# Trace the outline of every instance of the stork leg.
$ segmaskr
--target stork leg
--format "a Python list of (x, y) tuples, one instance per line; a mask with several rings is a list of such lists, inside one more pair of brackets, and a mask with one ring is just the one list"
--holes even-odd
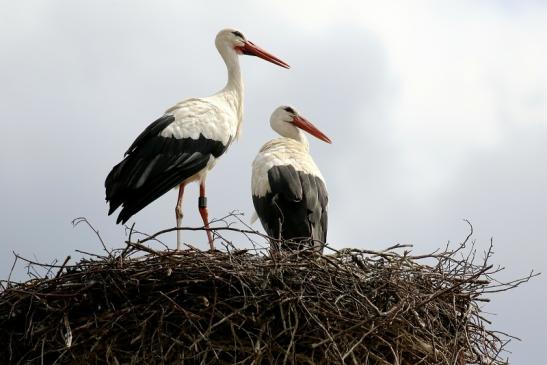
[[(176, 217), (177, 228), (181, 228), (182, 219), (183, 217), (182, 206), (183, 196), (185, 185), (185, 183), (181, 183), (179, 187), (179, 192), (178, 197), (177, 204), (175, 209)], [(182, 232), (179, 230), (177, 230), (177, 250), (180, 250), (181, 246), (181, 238)]]
[(207, 206), (207, 199), (205, 195), (205, 182), (201, 180), (200, 185), (200, 194), (199, 198), (198, 203), (200, 214), (202, 218), (207, 235), (211, 250), (215, 249), (213, 241), (213, 237), (211, 232), (209, 229), (208, 213)]

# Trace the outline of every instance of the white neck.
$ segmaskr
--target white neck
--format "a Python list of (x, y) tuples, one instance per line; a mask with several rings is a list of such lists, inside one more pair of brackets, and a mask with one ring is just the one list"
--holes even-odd
[(297, 141), (301, 143), (309, 150), (309, 143), (307, 137), (303, 131), (292, 124), (284, 121), (277, 120), (271, 123), (271, 128), (283, 137), (292, 139)]
[(243, 117), (244, 90), (244, 86), (241, 73), (238, 54), (231, 48), (223, 48), (218, 50), (226, 65), (228, 74), (228, 79), (224, 88), (216, 94), (222, 96), (231, 107), (237, 113), (238, 119), (236, 138), (238, 137)]
[(306, 147), (306, 150), (309, 150), (309, 144), (308, 139), (303, 131), (298, 128), (294, 128), (297, 130), (297, 138), (293, 138), (295, 139), (301, 143)]
[(220, 53), (226, 65), (228, 74), (228, 80), (226, 85), (224, 89), (233, 89), (243, 91), (243, 84), (239, 62), (239, 58), (236, 52), (232, 50), (228, 50)]

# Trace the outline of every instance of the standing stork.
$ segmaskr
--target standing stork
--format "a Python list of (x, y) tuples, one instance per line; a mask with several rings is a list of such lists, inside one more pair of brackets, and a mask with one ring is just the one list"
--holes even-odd
[[(270, 125), (281, 137), (270, 141), (263, 145), (252, 164), (252, 179), (251, 183), (253, 203), (257, 214), (265, 230), (269, 236), (275, 239), (289, 240), (297, 245), (293, 248), (300, 249), (307, 245), (311, 246), (320, 253), (326, 240), (327, 230), (327, 211), (328, 197), (324, 179), (309, 153), (309, 144), (303, 130), (330, 144), (330, 139), (291, 107), (281, 106), (274, 111), (270, 119)], [(274, 247), (279, 250), (284, 247)]]
[[(182, 206), (184, 188), (189, 182), (198, 181), (200, 185), (198, 205), (211, 249), (214, 249), (212, 234), (209, 230), (207, 203), (205, 192), (205, 181), (208, 171), (212, 169), (218, 159), (239, 135), (243, 114), (243, 98), (244, 88), (238, 58), (240, 54), (253, 55), (288, 69), (288, 64), (265, 51), (246, 39), (241, 32), (231, 29), (225, 29), (216, 34), (215, 45), (226, 65), (228, 73), (228, 81), (224, 88), (212, 96), (200, 98), (193, 98), (180, 102), (167, 110), (164, 115), (148, 126), (135, 140), (125, 154), (125, 158), (111, 170), (105, 181), (106, 193), (106, 201), (110, 203), (109, 215), (113, 213), (118, 207), (122, 207), (116, 222), (124, 223), (132, 216), (172, 188), (179, 187), (178, 198), (175, 210), (177, 227), (180, 229), (183, 215)], [(181, 245), (181, 232), (177, 229), (177, 250)]]

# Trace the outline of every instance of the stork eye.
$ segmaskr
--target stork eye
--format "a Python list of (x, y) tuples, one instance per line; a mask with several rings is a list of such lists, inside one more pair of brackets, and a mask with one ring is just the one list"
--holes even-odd
[(287, 107), (283, 109), (289, 113), (294, 114), (296, 114), (296, 113), (293, 108), (289, 107)]
[(243, 39), (245, 39), (242, 33), (238, 31), (233, 31), (232, 34), (234, 34), (234, 35)]

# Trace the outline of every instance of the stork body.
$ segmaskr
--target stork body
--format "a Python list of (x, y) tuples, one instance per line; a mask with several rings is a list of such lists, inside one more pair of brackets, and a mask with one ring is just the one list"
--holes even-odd
[[(243, 116), (243, 100), (244, 88), (239, 65), (238, 54), (255, 55), (281, 66), (288, 68), (287, 64), (264, 51), (245, 39), (241, 33), (227, 28), (217, 35), (215, 43), (218, 50), (226, 64), (228, 72), (228, 80), (226, 86), (220, 91), (212, 96), (185, 100), (168, 109), (164, 115), (148, 126), (136, 139), (125, 154), (125, 158), (111, 170), (105, 181), (106, 199), (110, 204), (109, 214), (113, 213), (118, 207), (122, 207), (117, 219), (117, 223), (124, 223), (132, 216), (172, 188), (179, 187), (177, 204), (175, 208), (177, 227), (180, 228), (182, 220), (182, 202), (185, 185), (196, 180), (200, 185), (199, 210), (205, 227), (209, 229), (205, 184), (207, 174), (214, 166), (217, 160), (238, 136)], [(177, 230), (177, 249), (181, 248), (181, 233)], [(213, 239), (211, 233), (207, 230), (208, 240), (213, 250)]]
[(327, 208), (328, 204), (328, 194), (323, 176), (309, 153), (309, 144), (302, 130), (306, 131), (320, 139), (330, 143), (329, 139), (309, 122), (297, 114), (292, 107), (279, 107), (272, 115), (270, 122), (273, 129), (279, 133), (282, 137), (270, 141), (263, 145), (255, 159), (252, 166), (252, 180), (251, 184), (253, 203), (257, 214), (265, 230), (270, 237), (283, 240), (285, 244), (294, 243), (291, 247), (274, 247), (274, 250), (281, 249), (301, 249), (307, 246), (313, 246), (317, 251), (322, 252), (322, 247), (326, 240), (328, 220)]

